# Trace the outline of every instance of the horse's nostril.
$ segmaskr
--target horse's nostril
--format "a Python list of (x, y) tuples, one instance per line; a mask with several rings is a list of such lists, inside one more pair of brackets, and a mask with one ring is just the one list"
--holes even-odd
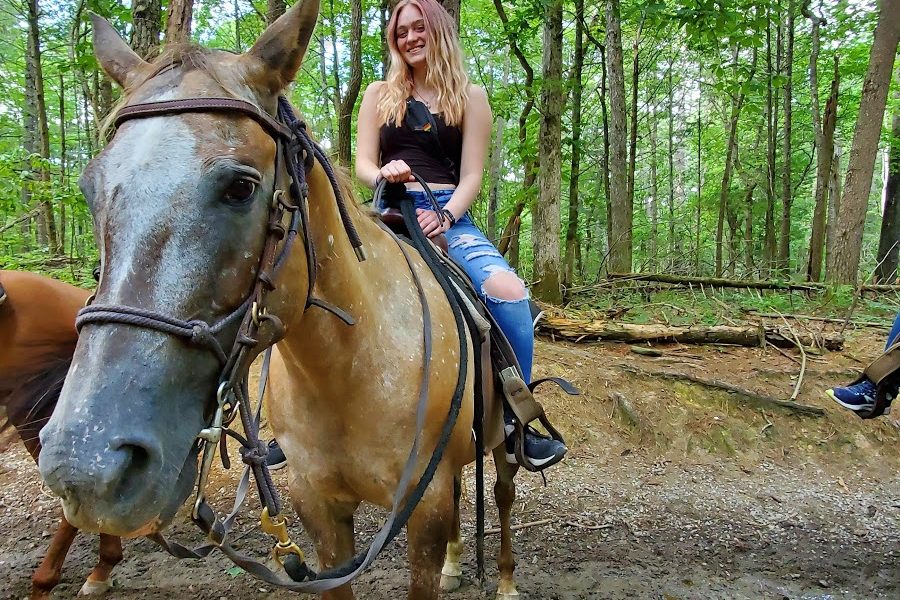
[(140, 482), (145, 481), (154, 461), (154, 456), (159, 454), (154, 450), (153, 444), (145, 440), (134, 438), (117, 437), (111, 440), (109, 447), (118, 467), (112, 475), (110, 482), (113, 486), (126, 489), (136, 487), (141, 487)]

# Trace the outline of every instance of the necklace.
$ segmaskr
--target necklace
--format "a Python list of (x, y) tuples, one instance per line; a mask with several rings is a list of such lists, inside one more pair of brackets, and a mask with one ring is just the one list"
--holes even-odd
[(414, 98), (420, 101), (430, 110), (433, 108), (433, 104), (436, 99), (433, 99), (430, 101), (422, 94), (416, 89), (414, 87)]

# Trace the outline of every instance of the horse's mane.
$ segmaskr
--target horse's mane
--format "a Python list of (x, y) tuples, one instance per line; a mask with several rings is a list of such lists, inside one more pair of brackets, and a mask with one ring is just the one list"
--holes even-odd
[(59, 398), (65, 378), (72, 360), (72, 353), (67, 355), (50, 358), (43, 369), (37, 372), (29, 372), (17, 377), (8, 378), (0, 384), (0, 430), (0, 450), (5, 449), (15, 437), (9, 429), (14, 428), (32, 455), (36, 457), (39, 450), (38, 433), (53, 413)]

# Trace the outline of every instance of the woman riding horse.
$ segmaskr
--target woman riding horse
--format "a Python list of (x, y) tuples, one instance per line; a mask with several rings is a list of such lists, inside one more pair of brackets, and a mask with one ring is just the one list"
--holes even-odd
[[(273, 121), (280, 97), (299, 69), (317, 19), (318, 0), (302, 0), (271, 25), (246, 54), (175, 47), (150, 64), (140, 59), (105, 21), (94, 17), (95, 53), (102, 68), (125, 89), (113, 139), (85, 170), (80, 182), (93, 215), (103, 268), (94, 304), (79, 318), (83, 328), (57, 410), (40, 435), (44, 446), (40, 465), (45, 481), (62, 500), (66, 516), (77, 526), (122, 535), (149, 535), (164, 528), (190, 493), (197, 474), (198, 438), (210, 430), (216, 399), (228, 394), (219, 379), (229, 363), (224, 349), (247, 346), (261, 352), (261, 340), (236, 334), (242, 322), (283, 323), (283, 336), (271, 358), (269, 420), (289, 459), (288, 472), (292, 503), (314, 541), (321, 569), (337, 566), (354, 554), (353, 514), (362, 501), (391, 507), (417, 429), (418, 396), (422, 393), (424, 427), (416, 442), (422, 451), (414, 463), (416, 477), (422, 473), (440, 438), (461, 367), (467, 368), (459, 414), (430, 484), (407, 524), (411, 600), (437, 599), (445, 554), (445, 587), (459, 585), (459, 523), (457, 490), (463, 466), (474, 459), (472, 341), (459, 338), (450, 304), (422, 258), (407, 251), (358, 205), (339, 206), (334, 185), (346, 192), (350, 187), (324, 170), (322, 155), (307, 151), (305, 181), (290, 180), (284, 162), (286, 127)], [(509, 519), (516, 466), (506, 463), (502, 443), (494, 450), (501, 531), (499, 598), (516, 597)], [(284, 260), (274, 261), (270, 243), (284, 233), (283, 223), (270, 221), (283, 209), (308, 225)], [(353, 598), (349, 584), (322, 594), (331, 600)], [(368, 259), (348, 241), (348, 231), (358, 234)], [(335, 306), (353, 315), (353, 327), (336, 317), (342, 313)], [(427, 298), (429, 319), (424, 316), (422, 298)], [(288, 235), (277, 247), (284, 250), (292, 237)], [(423, 347), (431, 351), (427, 369)]]

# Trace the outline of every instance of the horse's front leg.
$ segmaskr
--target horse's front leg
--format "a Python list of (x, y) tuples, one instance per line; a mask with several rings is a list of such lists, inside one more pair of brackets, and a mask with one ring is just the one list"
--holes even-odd
[[(319, 571), (336, 567), (353, 557), (355, 550), (353, 523), (353, 515), (359, 503), (341, 503), (319, 496), (303, 485), (292, 486), (292, 499), (293, 505), (301, 520), (306, 531), (313, 540), (317, 555)], [(349, 583), (340, 587), (322, 594), (322, 600), (353, 600), (354, 596)]]
[(511, 511), (515, 498), (515, 487), (514, 478), (519, 466), (507, 462), (503, 444), (493, 450), (493, 456), (497, 474), (497, 478), (494, 488), (495, 499), (499, 514), (501, 543), (497, 561), (500, 574), (497, 595), (497, 600), (513, 600), (519, 596), (513, 576), (515, 564), (512, 548)]
[(50, 592), (60, 581), (62, 567), (69, 549), (79, 530), (71, 525), (63, 516), (44, 558), (32, 577), (32, 583), (31, 600), (44, 600), (50, 598)]
[(438, 600), (440, 576), (454, 517), (453, 496), (453, 474), (444, 472), (438, 472), (428, 488), (425, 495), (413, 513), (407, 525), (408, 545), (408, 558), (410, 565), (410, 584), (408, 594), (408, 600)]
[(111, 586), (110, 576), (112, 569), (123, 559), (121, 537), (105, 534), (100, 534), (99, 557), (98, 562), (86, 580), (80, 591), (80, 595), (84, 596), (104, 594)]
[(454, 476), (453, 489), (453, 513), (449, 538), (446, 549), (446, 555), (441, 572), (440, 588), (444, 591), (453, 591), (459, 588), (462, 580), (462, 573), (460, 561), (461, 555), (464, 548), (462, 540), (460, 522), (460, 501), (462, 486), (461, 474)]

